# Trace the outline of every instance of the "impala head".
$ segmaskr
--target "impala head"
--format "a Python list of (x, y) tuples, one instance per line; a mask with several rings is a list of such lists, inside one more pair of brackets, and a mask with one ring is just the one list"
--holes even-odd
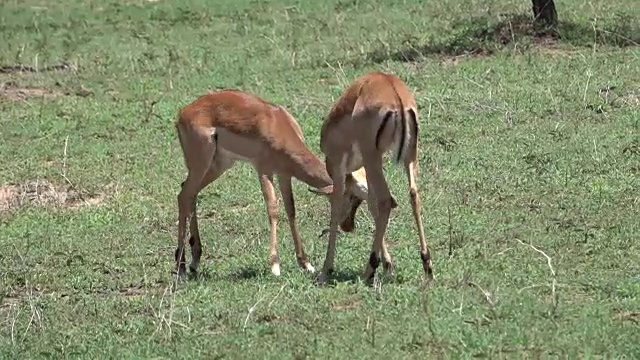
[[(355, 216), (358, 208), (362, 202), (367, 200), (368, 196), (368, 191), (365, 168), (363, 167), (347, 175), (345, 183), (345, 192), (343, 200), (342, 213), (344, 214), (342, 222), (340, 224), (341, 229), (346, 232), (351, 232), (355, 226)], [(331, 194), (333, 190), (333, 186), (329, 186), (321, 189), (309, 188), (309, 191), (318, 194), (327, 196)]]

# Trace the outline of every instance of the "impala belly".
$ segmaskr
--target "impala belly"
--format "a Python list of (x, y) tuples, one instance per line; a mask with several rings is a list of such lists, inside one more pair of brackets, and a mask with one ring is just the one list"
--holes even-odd
[(222, 152), (226, 156), (235, 160), (238, 160), (246, 162), (252, 162), (252, 159), (256, 159), (262, 157), (268, 152), (264, 145), (253, 138), (236, 134), (224, 128), (214, 128), (212, 131), (212, 136), (217, 138), (217, 150)]
[(357, 170), (351, 173), (353, 181), (354, 182), (351, 190), (355, 196), (361, 200), (367, 200), (368, 196), (368, 186), (366, 176), (366, 172), (363, 166)]
[(357, 143), (353, 143), (350, 150), (346, 165), (346, 172), (352, 172), (363, 166), (362, 165), (363, 160), (361, 151)]

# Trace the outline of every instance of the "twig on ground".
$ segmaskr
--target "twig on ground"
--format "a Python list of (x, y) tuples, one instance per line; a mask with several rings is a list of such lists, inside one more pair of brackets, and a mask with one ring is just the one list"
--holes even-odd
[(267, 306), (267, 307), (271, 307), (271, 306), (275, 301), (281, 293), (286, 285), (289, 283), (287, 282), (283, 284), (277, 293), (271, 301)]
[(171, 325), (173, 322), (173, 314), (174, 310), (175, 296), (176, 292), (172, 288), (171, 295), (170, 305), (169, 312), (169, 319), (167, 323), (168, 328), (169, 332), (169, 339), (173, 338), (172, 337), (172, 330)]
[(263, 301), (265, 299), (266, 295), (264, 295), (251, 307), (248, 310), (248, 312), (243, 325), (242, 331), (244, 332), (246, 328), (248, 321), (251, 315), (256, 309), (259, 303)]
[(464, 298), (464, 294), (462, 294), (460, 302), (460, 305), (458, 309), (453, 310), (454, 312), (457, 311), (461, 317), (462, 315), (463, 304)]
[(62, 170), (62, 174), (63, 178), (67, 179), (68, 182), (68, 179), (66, 175), (66, 168), (67, 156), (68, 142), (69, 136), (67, 135), (65, 139), (63, 153)]
[[(166, 287), (161, 298), (157, 314), (153, 308), (151, 307), (154, 314), (159, 320), (158, 326), (153, 334), (159, 332), (162, 328), (165, 323), (169, 332), (169, 338), (173, 337), (172, 336), (172, 324), (175, 324), (181, 327), (188, 329), (190, 327), (178, 321), (173, 320), (173, 316), (175, 297), (175, 292), (172, 288), (173, 284)], [(170, 298), (168, 319), (165, 313), (162, 309), (168, 291), (171, 291)]]
[(552, 278), (551, 288), (552, 294), (552, 300), (553, 312), (557, 308), (556, 281), (556, 273), (552, 265), (552, 259), (543, 251), (531, 244), (527, 244), (520, 240), (516, 238), (515, 240), (522, 245), (527, 246), (544, 256), (546, 258), (548, 267), (549, 267)]
[[(489, 309), (491, 312), (493, 316), (493, 318), (498, 318), (499, 316), (495, 306), (496, 303), (492, 297), (492, 294), (488, 291), (487, 291), (477, 284), (469, 280), (467, 284), (476, 288), (481, 291), (484, 297), (484, 298), (489, 305)], [(484, 314), (483, 316), (484, 318), (488, 320), (488, 319)], [(496, 291), (497, 293), (497, 288)]]
[(485, 290), (477, 284), (469, 280), (468, 285), (473, 286), (480, 290), (484, 296), (486, 301), (493, 307), (495, 305), (494, 302), (491, 297), (491, 293)]
[(12, 310), (15, 306), (17, 309), (17, 310), (14, 317), (13, 317), (11, 325), (11, 331), (10, 329), (11, 335), (11, 340), (13, 345), (15, 345), (15, 326), (18, 316), (20, 312), (20, 308), (14, 305), (11, 306)]
[(155, 105), (161, 100), (152, 100), (148, 108), (147, 114), (146, 114), (144, 119), (143, 122), (148, 123), (152, 115), (160, 119), (162, 119), (159, 115), (154, 113), (154, 109)]
[(448, 231), (449, 239), (448, 254), (449, 258), (451, 258), (453, 254), (452, 235), (452, 225), (451, 218), (450, 207), (447, 207), (448, 219)]
[(31, 286), (27, 284), (28, 290), (29, 288), (28, 295), (28, 300), (31, 310), (31, 317), (20, 342), (23, 343), (33, 323), (41, 327), (41, 314), (37, 307), (33, 304), (33, 290)]
[(157, 327), (156, 332), (160, 331), (162, 328), (165, 321), (164, 319), (164, 315), (162, 312), (162, 305), (163, 305), (166, 294), (169, 288), (169, 286), (167, 286), (164, 291), (163, 294), (160, 299), (160, 303), (158, 307), (158, 311), (152, 310), (154, 311), (154, 315), (160, 320)]
[(583, 106), (586, 107), (587, 105), (587, 95), (590, 82), (591, 78), (593, 75), (590, 69), (588, 70), (587, 71), (587, 78), (585, 84), (583, 95)]
[[(257, 308), (257, 307), (266, 297), (266, 295), (264, 295), (251, 307), (248, 310), (248, 312), (243, 325), (242, 331), (244, 332), (246, 329), (247, 324), (250, 317)], [(275, 301), (281, 293), (286, 285), (289, 283), (287, 282), (281, 286), (279, 290), (274, 297), (269, 303), (266, 307), (270, 307)]]
[(82, 194), (82, 191), (71, 182), (67, 175), (67, 156), (68, 144), (69, 136), (67, 135), (64, 142), (62, 168), (61, 177), (67, 182), (71, 188), (75, 190), (78, 197), (81, 200), (86, 204), (84, 205), (91, 205), (85, 198)]

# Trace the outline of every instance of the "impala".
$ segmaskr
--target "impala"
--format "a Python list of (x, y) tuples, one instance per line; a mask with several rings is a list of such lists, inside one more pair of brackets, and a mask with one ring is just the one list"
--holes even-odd
[[(320, 285), (326, 283), (327, 277), (333, 270), (338, 226), (344, 215), (344, 198), (348, 192), (347, 187), (352, 172), (364, 166), (368, 191), (367, 205), (375, 221), (375, 228), (372, 249), (362, 276), (362, 280), (369, 280), (373, 278), (381, 260), (386, 273), (393, 270), (393, 263), (384, 239), (391, 210), (397, 207), (397, 202), (391, 194), (383, 172), (383, 155), (391, 149), (395, 163), (402, 163), (408, 178), (410, 200), (419, 238), (421, 259), (427, 282), (433, 280), (433, 273), (430, 252), (425, 238), (421, 215), (421, 204), (416, 182), (418, 177), (417, 143), (418, 135), (418, 111), (414, 96), (403, 81), (395, 75), (381, 72), (372, 72), (357, 78), (336, 102), (323, 123), (321, 130), (321, 149), (326, 158), (326, 168), (333, 181), (333, 189), (330, 195), (331, 211), (329, 229), (329, 237), (324, 264), (317, 280)], [(351, 206), (353, 214), (360, 203), (354, 200)]]

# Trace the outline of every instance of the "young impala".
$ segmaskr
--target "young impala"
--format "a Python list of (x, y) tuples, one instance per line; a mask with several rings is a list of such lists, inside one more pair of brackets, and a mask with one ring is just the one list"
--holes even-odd
[[(375, 221), (375, 229), (372, 249), (362, 277), (363, 281), (372, 279), (381, 259), (386, 272), (392, 271), (393, 264), (384, 239), (391, 210), (398, 205), (391, 193), (383, 173), (383, 156), (389, 149), (393, 151), (395, 163), (402, 162), (408, 177), (410, 199), (420, 243), (420, 254), (427, 282), (433, 280), (433, 275), (430, 252), (425, 239), (421, 215), (421, 207), (416, 180), (418, 176), (417, 146), (418, 132), (418, 112), (414, 96), (401, 79), (391, 73), (373, 72), (357, 78), (337, 101), (322, 125), (321, 132), (321, 149), (326, 158), (326, 168), (333, 181), (334, 188), (330, 195), (331, 211), (329, 231), (329, 239), (323, 268), (318, 277), (318, 283), (323, 284), (333, 269), (336, 246), (336, 239), (338, 224), (344, 218), (343, 199), (350, 173), (363, 166), (366, 171), (366, 181), (368, 189), (368, 207)], [(354, 214), (360, 202), (352, 202), (351, 209)]]
[(233, 166), (236, 161), (249, 162), (256, 170), (266, 205), (270, 229), (270, 245), (269, 258), (272, 274), (280, 275), (280, 261), (277, 248), (278, 201), (274, 186), (274, 176), (278, 178), (278, 185), (284, 201), (284, 205), (293, 239), (298, 265), (310, 272), (316, 271), (308, 261), (296, 224), (291, 178), (295, 177), (325, 194), (330, 194), (333, 188), (331, 179), (327, 173), (325, 165), (306, 145), (299, 125), (290, 113), (282, 107), (245, 92), (227, 89), (207, 93), (182, 109), (175, 124), (188, 172), (187, 177), (178, 196), (178, 244), (175, 252), (176, 270), (181, 278), (186, 275), (185, 252), (186, 225), (189, 218), (191, 255), (190, 270), (195, 273), (199, 265), (202, 249), (197, 218), (196, 199), (199, 192)]

